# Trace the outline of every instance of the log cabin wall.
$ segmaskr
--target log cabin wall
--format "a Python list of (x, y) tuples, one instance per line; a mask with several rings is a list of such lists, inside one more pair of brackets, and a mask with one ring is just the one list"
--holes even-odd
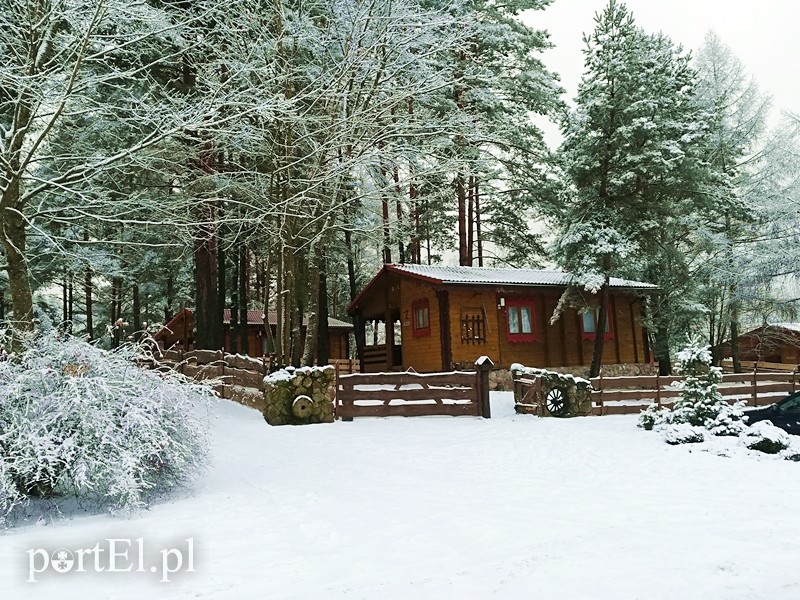
[[(451, 349), (452, 361), (467, 369), (481, 355), (488, 355), (498, 368), (507, 368), (514, 362), (540, 367), (555, 367), (591, 364), (594, 340), (583, 334), (580, 314), (574, 310), (568, 310), (553, 324), (548, 323), (563, 290), (557, 288), (544, 288), (524, 290), (507, 290), (471, 288), (462, 289), (451, 285), (448, 289)], [(433, 286), (402, 278), (401, 286), (403, 369), (412, 368), (421, 372), (439, 371), (442, 365), (442, 350), (439, 336), (440, 326), (436, 291)], [(640, 302), (634, 295), (612, 292), (611, 310), (614, 336), (604, 342), (603, 364), (637, 363), (645, 360), (640, 319)], [(507, 314), (508, 303), (515, 300), (528, 301), (533, 308), (535, 341), (509, 342)], [(414, 337), (412, 332), (413, 302), (427, 298), (430, 309), (430, 336)], [(475, 315), (484, 315), (483, 339), (479, 340), (463, 331), (462, 320), (471, 323)], [(506, 307), (497, 308), (501, 297), (506, 300)]]
[[(501, 356), (500, 339), (499, 332), (502, 325), (498, 319), (497, 301), (494, 289), (486, 290), (470, 290), (450, 289), (450, 309), (452, 362), (461, 364), (462, 368), (468, 368), (482, 355), (489, 356), (497, 367)], [(486, 341), (480, 342), (463, 338), (462, 318), (468, 319), (475, 315), (485, 315), (484, 331)]]
[[(442, 370), (442, 352), (440, 336), (441, 331), (440, 327), (439, 302), (434, 287), (429, 285), (405, 278), (399, 278), (400, 294), (399, 303), (401, 314), (401, 329), (403, 369), (412, 368), (419, 372), (436, 372)], [(414, 336), (413, 321), (414, 317), (412, 307), (415, 302), (427, 300), (429, 311), (429, 335)]]

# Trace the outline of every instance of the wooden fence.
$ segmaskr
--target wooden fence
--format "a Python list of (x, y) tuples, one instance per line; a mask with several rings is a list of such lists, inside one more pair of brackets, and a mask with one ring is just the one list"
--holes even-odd
[[(616, 377), (601, 377), (590, 379), (593, 387), (592, 395), (593, 411), (597, 415), (637, 413), (650, 403), (669, 408), (673, 407), (675, 400), (683, 394), (676, 384), (683, 381), (683, 376), (648, 376)], [(741, 399), (751, 406), (759, 406), (771, 404), (785, 394), (794, 393), (800, 384), (797, 372), (785, 373), (753, 371), (749, 373), (727, 373), (723, 374), (719, 390), (724, 399), (732, 403)]]
[(445, 373), (422, 374), (406, 372), (343, 375), (337, 372), (336, 383), (336, 416), (345, 421), (351, 421), (354, 417), (371, 416), (431, 416), (438, 415), (490, 417), (488, 374), (490, 366), (478, 365), (475, 372), (456, 371)]
[[(680, 376), (654, 376), (600, 377), (590, 379), (593, 389), (591, 393), (592, 415), (636, 414), (652, 403), (671, 409), (683, 391), (676, 385), (685, 379)], [(750, 406), (762, 406), (772, 404), (778, 399), (800, 389), (800, 377), (797, 372), (764, 372), (755, 371), (748, 373), (724, 373), (718, 389), (724, 399), (731, 403), (741, 400)], [(524, 411), (544, 416), (545, 412), (541, 377), (524, 375), (515, 379), (515, 395), (518, 405), (529, 409)]]
[[(157, 359), (155, 367), (174, 369), (189, 377), (199, 380), (215, 379), (221, 382), (213, 388), (222, 398), (231, 399), (263, 411), (264, 406), (263, 389), (263, 379), (270, 370), (270, 362), (269, 357), (258, 358), (229, 354), (218, 351), (196, 350), (186, 352), (170, 350), (163, 352)], [(340, 359), (332, 359), (328, 362), (337, 369), (338, 373), (358, 373), (360, 365), (358, 360)]]
[[(743, 370), (749, 371), (772, 372), (795, 372), (800, 370), (800, 365), (784, 363), (761, 362), (749, 361), (740, 361), (740, 364)], [(728, 371), (732, 371), (734, 367), (733, 360), (722, 360), (719, 366)]]

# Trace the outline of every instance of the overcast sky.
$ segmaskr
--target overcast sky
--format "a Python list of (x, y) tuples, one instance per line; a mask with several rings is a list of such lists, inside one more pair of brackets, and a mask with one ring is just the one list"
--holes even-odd
[[(702, 43), (707, 31), (712, 30), (729, 46), (759, 83), (761, 89), (773, 96), (774, 109), (800, 112), (800, 76), (797, 71), (800, 60), (800, 0), (762, 0), (758, 2), (737, 0), (627, 0), (626, 4), (639, 25), (649, 32), (664, 31), (673, 41), (695, 51)], [(574, 98), (583, 71), (582, 34), (594, 28), (594, 14), (606, 6), (607, 0), (556, 0), (544, 11), (534, 11), (523, 19), (534, 27), (548, 30), (555, 47), (544, 54), (543, 59), (547, 67), (559, 74), (568, 99)], [(551, 144), (558, 137), (555, 130), (547, 132)]]

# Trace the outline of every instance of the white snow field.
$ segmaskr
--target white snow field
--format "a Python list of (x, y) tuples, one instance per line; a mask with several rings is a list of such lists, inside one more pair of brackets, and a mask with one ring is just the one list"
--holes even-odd
[[(609, 416), (559, 420), (513, 415), (510, 393), (493, 394), (494, 418), (365, 418), (346, 423), (300, 427), (269, 427), (258, 412), (226, 400), (215, 403), (213, 465), (192, 494), (166, 501), (130, 519), (80, 515), (43, 525), (18, 528), (0, 536), (0, 599), (49, 598), (91, 600), (106, 598), (232, 599), (546, 599), (555, 598), (662, 599), (800, 598), (800, 464), (742, 452), (736, 439), (701, 445), (670, 447), (657, 434), (636, 429), (636, 416)], [(148, 559), (190, 537), (194, 539), (194, 572), (179, 572), (166, 584), (154, 573), (43, 572), (30, 584), (28, 549), (89, 548), (107, 538), (143, 538)]]

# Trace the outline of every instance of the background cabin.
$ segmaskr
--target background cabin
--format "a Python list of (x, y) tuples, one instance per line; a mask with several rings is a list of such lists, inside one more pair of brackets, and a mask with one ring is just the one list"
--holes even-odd
[[(192, 309), (183, 309), (155, 334), (154, 338), (162, 348), (172, 348), (177, 346), (185, 350), (191, 349), (193, 345), (194, 318)], [(329, 341), (329, 358), (334, 359), (348, 359), (350, 352), (350, 336), (353, 330), (353, 324), (330, 317), (328, 321)], [(247, 310), (248, 328), (248, 348), (246, 354), (255, 357), (263, 356), (271, 351), (267, 346), (267, 340), (264, 327), (264, 312), (259, 310)], [(227, 352), (232, 348), (231, 337), (231, 309), (223, 309), (223, 347)], [(268, 322), (274, 336), (276, 332), (277, 314), (271, 311), (268, 315)], [(303, 340), (306, 332), (306, 324), (302, 328)], [(239, 349), (240, 354), (246, 353)]]
[[(488, 355), (498, 368), (507, 368), (513, 363), (539, 367), (559, 367), (590, 364), (596, 335), (597, 297), (587, 292), (578, 296), (578, 307), (566, 309), (556, 322), (549, 323), (561, 295), (569, 286), (570, 276), (562, 272), (525, 269), (412, 265), (385, 265), (348, 307), (349, 314), (360, 317), (360, 327), (371, 321), (384, 323), (382, 343), (366, 346), (362, 359), (362, 372), (415, 369), (420, 372), (446, 371), (459, 366), (469, 367), (479, 356)], [(641, 325), (641, 296), (655, 285), (612, 278), (607, 330), (601, 333), (605, 338), (603, 364), (647, 363), (651, 360), (646, 330)]]
[[(800, 365), (800, 323), (776, 323), (774, 324), (767, 324), (744, 333), (738, 337), (740, 360), (746, 361)], [(721, 359), (728, 359), (732, 357), (731, 342), (729, 339), (714, 349), (715, 356)]]

